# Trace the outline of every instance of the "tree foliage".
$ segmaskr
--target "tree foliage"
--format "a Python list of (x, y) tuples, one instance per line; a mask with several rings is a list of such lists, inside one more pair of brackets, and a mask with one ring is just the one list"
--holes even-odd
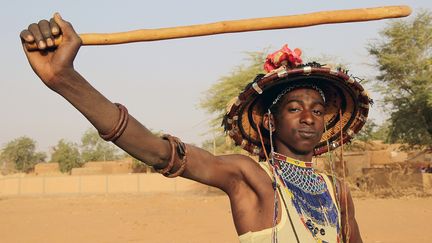
[(101, 139), (98, 133), (94, 128), (89, 128), (83, 135), (81, 139), (82, 144), (81, 147), (81, 154), (82, 160), (86, 162), (91, 161), (108, 161), (115, 160), (119, 158), (119, 150), (116, 146)]
[(228, 137), (221, 133), (217, 135), (212, 139), (207, 140), (203, 142), (202, 147), (204, 149), (216, 155), (224, 154), (229, 153), (241, 153), (242, 151), (241, 147), (235, 146), (234, 147), (233, 141), (231, 141)]
[(237, 97), (243, 88), (255, 78), (258, 73), (263, 73), (263, 64), (265, 59), (264, 52), (249, 52), (247, 60), (249, 64), (245, 65), (240, 65), (234, 68), (234, 69), (229, 75), (221, 77), (219, 81), (214, 84), (205, 92), (200, 104), (200, 107), (207, 111), (210, 114), (214, 115), (215, 117), (210, 124), (212, 128), (213, 138), (203, 142), (203, 147), (211, 152), (222, 153), (229, 151), (238, 151), (232, 143), (226, 143), (226, 138), (220, 125), (223, 117), (227, 111), (227, 107), (233, 98)]
[(431, 12), (423, 10), (412, 20), (405, 20), (393, 21), (381, 32), (382, 40), (370, 44), (369, 51), (376, 59), (380, 73), (377, 77), (376, 88), (383, 96), (383, 101), (384, 107), (390, 110), (389, 127), (389, 138), (390, 142), (402, 142), (410, 144), (412, 146), (432, 146), (432, 50), (432, 16)]
[(248, 55), (248, 65), (242, 65), (235, 67), (233, 71), (229, 75), (221, 77), (219, 81), (212, 85), (205, 93), (200, 105), (201, 108), (205, 109), (208, 113), (216, 115), (216, 117), (212, 123), (212, 127), (218, 128), (229, 103), (233, 98), (237, 97), (241, 90), (250, 82), (254, 80), (255, 76), (259, 73), (263, 73), (263, 65), (265, 57), (263, 52), (249, 52)]
[(61, 172), (69, 172), (74, 168), (78, 168), (82, 166), (83, 164), (79, 150), (77, 145), (73, 143), (65, 141), (64, 139), (61, 139), (58, 143), (53, 149), (54, 150), (51, 156), (51, 162), (55, 162), (59, 163), (59, 167)]
[(383, 123), (382, 125), (378, 125), (372, 120), (367, 120), (367, 121), (360, 132), (355, 136), (355, 139), (366, 142), (370, 140), (381, 140), (385, 142), (388, 142), (388, 130), (389, 124), (387, 123)]
[(9, 142), (2, 148), (2, 152), (0, 158), (4, 164), (9, 163), (13, 164), (16, 170), (22, 172), (28, 172), (33, 169), (35, 164), (40, 162), (44, 162), (46, 158), (46, 154), (42, 152), (36, 152), (36, 142), (32, 139), (28, 137), (24, 136), (15, 139)]

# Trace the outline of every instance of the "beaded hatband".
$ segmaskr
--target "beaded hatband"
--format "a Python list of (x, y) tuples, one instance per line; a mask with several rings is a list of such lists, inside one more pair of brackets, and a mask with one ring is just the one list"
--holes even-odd
[(324, 178), (312, 168), (312, 162), (305, 162), (298, 160), (296, 160), (274, 152), (273, 155), (273, 161), (276, 173), (283, 183), (288, 192), (291, 196), (293, 205), (296, 209), (297, 213), (304, 219), (307, 218), (306, 222), (304, 222), (314, 236), (316, 234), (310, 226), (309, 228), (307, 222), (312, 221), (321, 225), (330, 225), (337, 228), (338, 233), (340, 228), (338, 217), (338, 211), (334, 202), (326, 185)]

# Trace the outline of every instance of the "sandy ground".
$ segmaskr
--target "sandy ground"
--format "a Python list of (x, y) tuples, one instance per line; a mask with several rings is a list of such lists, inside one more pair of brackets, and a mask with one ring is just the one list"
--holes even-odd
[[(130, 242), (175, 243), (216, 242), (238, 242), (231, 217), (228, 200), (225, 196), (218, 194), (205, 195), (201, 194), (178, 195), (174, 194), (158, 194), (156, 195), (125, 195), (58, 197), (0, 198), (0, 242)], [(427, 198), (379, 199), (356, 199), (356, 213), (364, 241), (376, 243), (420, 242), (430, 242), (430, 232), (432, 228), (432, 197)]]

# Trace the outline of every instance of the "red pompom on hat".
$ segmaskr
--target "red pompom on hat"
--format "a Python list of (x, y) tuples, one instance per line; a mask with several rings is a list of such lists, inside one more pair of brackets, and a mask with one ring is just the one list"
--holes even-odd
[(264, 66), (264, 69), (268, 72), (270, 72), (282, 66), (286, 66), (290, 68), (293, 68), (303, 63), (302, 62), (301, 56), (302, 52), (301, 50), (297, 48), (293, 50), (289, 49), (287, 44), (285, 44), (281, 49), (267, 56)]

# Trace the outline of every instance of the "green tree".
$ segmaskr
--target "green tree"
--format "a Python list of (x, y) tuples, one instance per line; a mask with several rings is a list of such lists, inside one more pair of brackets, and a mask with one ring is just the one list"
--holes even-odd
[(390, 123), (387, 121), (382, 124), (376, 127), (376, 128), (373, 132), (372, 137), (373, 135), (373, 139), (377, 140), (381, 140), (387, 143), (389, 143), (390, 142), (389, 137), (389, 129)]
[(383, 123), (382, 125), (378, 125), (372, 120), (367, 120), (367, 121), (360, 132), (355, 136), (355, 139), (363, 141), (376, 140), (381, 140), (385, 142), (388, 142), (388, 123)]
[(119, 149), (114, 145), (105, 141), (101, 138), (96, 130), (90, 127), (83, 135), (81, 139), (82, 144), (81, 147), (81, 154), (82, 160), (86, 162), (91, 161), (108, 161), (115, 160), (120, 158)]
[(235, 146), (233, 141), (222, 133), (219, 133), (217, 136), (215, 133), (215, 137), (212, 139), (207, 140), (203, 142), (202, 147), (204, 149), (217, 155), (228, 153), (241, 153), (243, 152), (241, 148), (242, 147)]
[(33, 169), (35, 164), (40, 162), (44, 162), (46, 158), (46, 154), (42, 152), (36, 152), (36, 142), (32, 139), (28, 137), (24, 136), (15, 139), (9, 142), (2, 148), (2, 152), (0, 158), (4, 164), (10, 163), (14, 165), (16, 170), (23, 172), (28, 172)]
[(226, 143), (226, 139), (220, 124), (224, 115), (227, 111), (227, 106), (233, 98), (237, 96), (244, 87), (255, 78), (258, 73), (263, 73), (263, 64), (265, 60), (264, 52), (249, 52), (247, 60), (248, 64), (235, 67), (233, 71), (229, 75), (221, 77), (219, 81), (212, 85), (205, 93), (200, 103), (200, 107), (206, 110), (210, 114), (214, 115), (215, 117), (210, 123), (212, 128), (211, 132), (214, 138), (203, 142), (202, 146), (210, 152), (223, 153), (230, 151), (237, 151), (237, 150), (232, 143)]
[(377, 126), (377, 124), (371, 120), (367, 120), (361, 131), (355, 136), (355, 139), (357, 139), (361, 141), (368, 141), (373, 139), (373, 133)]
[(59, 163), (59, 167), (61, 172), (69, 172), (74, 168), (78, 168), (82, 166), (83, 164), (79, 150), (77, 145), (73, 143), (65, 141), (66, 140), (61, 139), (58, 143), (53, 149), (54, 151), (51, 156), (51, 162), (55, 162)]
[(249, 52), (248, 55), (248, 65), (241, 65), (234, 68), (230, 75), (224, 76), (217, 82), (210, 87), (205, 93), (200, 103), (200, 107), (206, 110), (210, 114), (216, 115), (216, 117), (211, 124), (213, 128), (219, 128), (222, 119), (227, 110), (227, 105), (233, 98), (237, 96), (244, 87), (255, 78), (258, 73), (263, 73), (263, 66), (265, 57), (263, 52)]
[(407, 143), (413, 147), (432, 147), (432, 48), (432, 15), (430, 11), (422, 10), (413, 19), (393, 21), (382, 30), (381, 34), (382, 40), (370, 44), (368, 48), (370, 54), (376, 58), (377, 63), (380, 73), (377, 77), (376, 88), (383, 96), (383, 106), (390, 111), (389, 126), (389, 138), (390, 142), (400, 142)]

